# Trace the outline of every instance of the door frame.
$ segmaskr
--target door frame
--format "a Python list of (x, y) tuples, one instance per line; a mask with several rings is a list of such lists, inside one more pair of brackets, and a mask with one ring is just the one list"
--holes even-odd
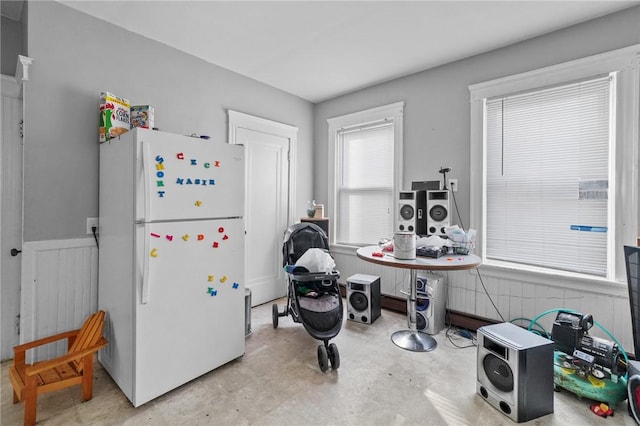
[(296, 166), (296, 150), (298, 129), (297, 127), (228, 109), (228, 143), (233, 144), (237, 144), (236, 136), (238, 128), (243, 128), (282, 137), (288, 139), (288, 190), (287, 219), (287, 223), (293, 223), (294, 219), (293, 215), (296, 196), (295, 180)]
[[(296, 167), (296, 147), (298, 128), (296, 127), (255, 116), (232, 110), (228, 110), (228, 144), (239, 144), (237, 137), (240, 129), (248, 130), (270, 135), (287, 140), (287, 165), (288, 171), (286, 186), (288, 191), (286, 207), (286, 225), (294, 223), (293, 215), (296, 197), (295, 179)], [(252, 297), (252, 306), (255, 306), (259, 301)], [(245, 182), (245, 194), (249, 193), (247, 186), (247, 182)], [(245, 207), (245, 221), (246, 219), (246, 205)]]

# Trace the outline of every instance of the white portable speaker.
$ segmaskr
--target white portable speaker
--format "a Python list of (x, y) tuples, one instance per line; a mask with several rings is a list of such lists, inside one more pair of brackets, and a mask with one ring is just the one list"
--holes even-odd
[(510, 323), (506, 322), (479, 328), (477, 332), (477, 393), (492, 406), (516, 422), (524, 422), (553, 412), (554, 394), (554, 342)]
[(427, 191), (426, 197), (427, 223), (427, 234), (432, 235), (445, 235), (444, 229), (450, 225), (450, 219), (449, 192), (446, 190), (438, 190), (436, 191)]
[(381, 302), (380, 277), (362, 274), (355, 274), (347, 279), (346, 284), (347, 318), (353, 321), (368, 324), (372, 324), (381, 314)]
[(399, 191), (398, 211), (396, 231), (416, 232), (416, 191)]

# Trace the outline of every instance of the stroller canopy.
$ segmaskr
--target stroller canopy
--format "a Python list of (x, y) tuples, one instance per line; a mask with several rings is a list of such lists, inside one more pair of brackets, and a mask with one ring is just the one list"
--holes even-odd
[(290, 226), (285, 232), (283, 246), (283, 266), (290, 265), (294, 265), (301, 256), (310, 248), (317, 248), (329, 250), (329, 245), (326, 233), (318, 226), (312, 223), (307, 222), (303, 222)]

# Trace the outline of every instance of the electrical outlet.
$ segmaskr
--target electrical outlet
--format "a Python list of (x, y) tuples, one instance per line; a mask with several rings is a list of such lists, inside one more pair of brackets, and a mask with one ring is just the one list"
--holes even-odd
[(96, 234), (98, 230), (98, 218), (94, 217), (92, 218), (87, 218), (87, 234), (93, 235), (93, 231), (92, 228), (95, 227), (96, 229)]
[(453, 192), (457, 192), (458, 190), (458, 180), (456, 179), (449, 179), (449, 186)]

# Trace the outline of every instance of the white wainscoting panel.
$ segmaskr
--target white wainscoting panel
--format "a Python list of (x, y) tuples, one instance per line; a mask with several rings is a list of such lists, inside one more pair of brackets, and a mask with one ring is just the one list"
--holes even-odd
[[(21, 326), (20, 343), (27, 342), (61, 332), (80, 328), (88, 316), (97, 310), (98, 304), (98, 252), (93, 238), (25, 242), (23, 248), (23, 264), (21, 310)], [(46, 346), (32, 354), (29, 360), (40, 360), (63, 354), (67, 350), (65, 341)]]
[[(519, 325), (529, 326), (531, 320), (549, 310), (568, 309), (592, 315), (595, 320), (611, 333), (627, 352), (633, 352), (633, 343), (629, 300), (624, 295), (624, 291), (618, 291), (614, 294), (608, 294), (607, 289), (597, 290), (585, 283), (584, 289), (568, 288), (529, 282), (525, 279), (504, 278), (483, 274), (480, 266), (481, 280), (476, 270), (437, 272), (447, 277), (448, 287), (447, 308), (456, 311), (491, 320), (502, 321), (491, 301), (495, 304), (505, 321), (512, 321)], [(399, 297), (405, 297), (399, 290), (408, 288), (409, 271), (377, 265), (358, 259), (356, 255), (342, 252), (338, 253), (334, 249), (332, 253), (341, 276), (340, 281), (345, 283), (352, 274), (360, 273), (381, 276), (381, 293)], [(536, 322), (550, 334), (557, 312), (551, 312), (540, 317)], [(591, 335), (611, 340), (609, 336), (595, 325), (590, 331)]]

